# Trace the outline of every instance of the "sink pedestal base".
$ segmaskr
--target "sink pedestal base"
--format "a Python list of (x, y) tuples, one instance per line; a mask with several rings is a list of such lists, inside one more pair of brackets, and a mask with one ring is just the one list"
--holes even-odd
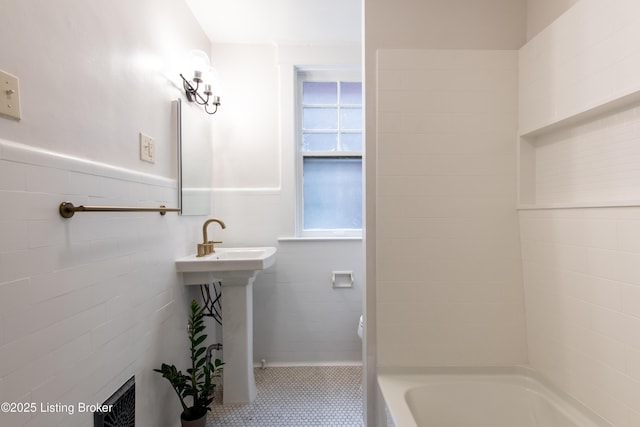
[(229, 281), (222, 280), (223, 321), (222, 336), (224, 360), (223, 371), (223, 404), (253, 402), (256, 396), (253, 362), (253, 326), (252, 291), (255, 275), (246, 281), (235, 284)]
[[(223, 403), (249, 403), (255, 399), (256, 393), (253, 365), (253, 284), (257, 274), (275, 263), (276, 247), (251, 247), (249, 248), (217, 248), (216, 252), (200, 257), (194, 254), (176, 260), (176, 270), (182, 273), (184, 285), (200, 285), (220, 281), (222, 285), (222, 308), (223, 376)], [(207, 240), (205, 234), (203, 241)]]

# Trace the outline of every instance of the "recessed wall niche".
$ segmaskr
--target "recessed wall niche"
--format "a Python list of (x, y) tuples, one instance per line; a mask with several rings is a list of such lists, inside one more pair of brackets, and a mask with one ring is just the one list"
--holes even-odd
[(518, 204), (520, 209), (621, 206), (640, 206), (640, 91), (527, 133), (520, 135), (518, 150)]

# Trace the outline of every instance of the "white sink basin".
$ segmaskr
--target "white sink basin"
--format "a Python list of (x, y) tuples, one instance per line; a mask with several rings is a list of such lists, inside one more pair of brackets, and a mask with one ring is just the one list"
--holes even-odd
[(214, 253), (199, 258), (195, 254), (175, 260), (177, 272), (182, 272), (184, 285), (200, 285), (220, 281), (222, 285), (223, 334), (222, 338), (225, 358), (225, 364), (223, 372), (224, 390), (223, 403), (249, 403), (255, 399), (256, 389), (253, 371), (253, 297), (252, 287), (257, 274), (275, 263), (276, 247), (248, 247), (246, 248), (216, 248)]
[(176, 260), (176, 269), (180, 272), (221, 272), (244, 271), (256, 271), (266, 269), (275, 263), (276, 253), (276, 247), (247, 247), (245, 248), (216, 248), (214, 253), (202, 257), (198, 257), (194, 254), (181, 258)]

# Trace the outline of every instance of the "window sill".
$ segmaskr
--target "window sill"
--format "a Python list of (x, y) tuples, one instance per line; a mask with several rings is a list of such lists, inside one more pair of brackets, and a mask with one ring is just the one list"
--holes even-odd
[(280, 242), (297, 242), (320, 241), (362, 241), (362, 236), (303, 236), (299, 237), (295, 236), (289, 237), (279, 237), (277, 240)]

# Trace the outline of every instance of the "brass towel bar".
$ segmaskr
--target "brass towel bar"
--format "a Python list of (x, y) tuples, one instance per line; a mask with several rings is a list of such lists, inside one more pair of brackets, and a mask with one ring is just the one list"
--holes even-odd
[(74, 206), (72, 202), (62, 202), (59, 207), (59, 212), (62, 217), (67, 218), (71, 218), (77, 212), (158, 212), (162, 215), (164, 215), (168, 212), (179, 212), (181, 208), (167, 208), (163, 205), (156, 207), (129, 207), (121, 206), (123, 207), (115, 206), (86, 206), (82, 205), (78, 206)]

